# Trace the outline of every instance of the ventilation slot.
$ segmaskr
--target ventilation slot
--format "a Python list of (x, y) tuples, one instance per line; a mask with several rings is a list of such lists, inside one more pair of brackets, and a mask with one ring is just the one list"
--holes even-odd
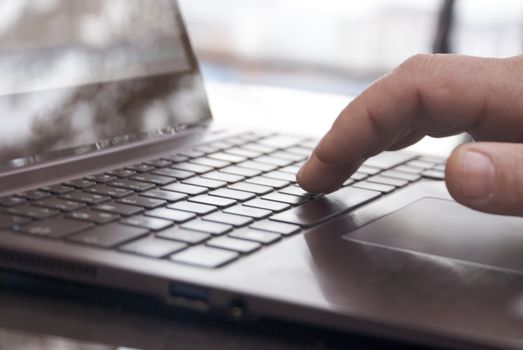
[(59, 259), (43, 257), (21, 253), (3, 250), (0, 249), (0, 267), (19, 269), (29, 272), (41, 272), (50, 273), (56, 276), (63, 276), (65, 275), (78, 278), (88, 279), (92, 279), (96, 278), (97, 272), (96, 268), (86, 265), (74, 263)]

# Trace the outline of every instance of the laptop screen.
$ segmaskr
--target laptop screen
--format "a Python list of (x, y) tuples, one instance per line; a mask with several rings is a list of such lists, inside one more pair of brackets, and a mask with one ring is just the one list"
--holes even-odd
[(2, 168), (26, 165), (36, 161), (83, 152), (150, 137), (173, 133), (188, 126), (201, 123), (211, 118), (206, 97), (195, 59), (191, 50), (175, 0), (10, 0), (0, 2), (0, 164)]

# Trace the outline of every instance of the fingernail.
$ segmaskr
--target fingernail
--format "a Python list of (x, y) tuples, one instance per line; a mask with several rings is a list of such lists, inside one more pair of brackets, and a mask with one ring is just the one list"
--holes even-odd
[(491, 159), (487, 156), (481, 153), (474, 151), (468, 151), (461, 157), (461, 175), (460, 180), (461, 192), (464, 197), (471, 199), (476, 199), (485, 198), (491, 195), (494, 189), (495, 179), (495, 167)]

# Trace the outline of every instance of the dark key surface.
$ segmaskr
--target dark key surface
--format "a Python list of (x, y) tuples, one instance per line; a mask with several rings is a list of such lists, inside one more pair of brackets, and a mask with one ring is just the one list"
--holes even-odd
[(0, 198), (0, 206), (9, 207), (19, 205), (26, 202), (26, 199), (20, 197), (14, 196), (7, 196), (9, 197), (4, 197)]
[(73, 201), (66, 200), (54, 197), (50, 197), (40, 200), (34, 202), (35, 205), (41, 206), (47, 208), (64, 211), (71, 211), (82, 208), (86, 206), (84, 203)]
[(444, 171), (432, 170), (427, 170), (422, 173), (422, 176), (428, 178), (438, 180), (443, 180), (445, 179), (445, 175)]
[(222, 181), (214, 180), (206, 178), (200, 177), (193, 177), (186, 180), (183, 180), (183, 183), (186, 184), (198, 186), (205, 187), (209, 189), (216, 189), (227, 186), (227, 183)]
[(56, 217), (48, 220), (29, 223), (20, 227), (19, 231), (33, 235), (50, 238), (59, 238), (71, 234), (86, 230), (94, 226), (92, 223), (82, 222), (65, 218)]
[(216, 268), (224, 265), (238, 258), (239, 253), (227, 250), (204, 246), (199, 246), (190, 248), (171, 256), (171, 260), (175, 262), (209, 268)]
[(169, 191), (157, 189), (153, 189), (139, 194), (140, 196), (158, 199), (166, 201), (170, 203), (173, 203), (184, 199), (188, 197), (188, 195), (183, 193)]
[(72, 218), (78, 220), (86, 221), (91, 222), (98, 224), (104, 224), (118, 220), (120, 217), (120, 215), (92, 210), (83, 210), (74, 212), (67, 214), (66, 217)]
[(171, 227), (158, 233), (157, 232), (157, 237), (161, 237), (161, 238), (173, 240), (186, 243), (192, 245), (201, 243), (207, 240), (212, 237), (211, 235), (206, 233), (189, 230), (182, 229), (178, 227)]
[(173, 183), (162, 188), (162, 189), (170, 191), (183, 193), (189, 195), (197, 195), (205, 193), (209, 190), (208, 189), (204, 187), (191, 185), (187, 184), (177, 183)]
[(311, 198), (315, 196), (316, 196), (316, 194), (308, 192), (304, 190), (300, 187), (296, 185), (292, 185), (279, 190), (278, 192), (291, 195), (303, 197), (307, 198)]
[(122, 224), (140, 227), (148, 229), (152, 231), (158, 231), (166, 228), (173, 225), (171, 221), (158, 218), (155, 218), (142, 215), (135, 216), (129, 217), (120, 221)]
[(252, 193), (241, 191), (234, 190), (230, 189), (227, 189), (223, 188), (225, 189), (220, 189), (213, 191), (209, 193), (210, 195), (215, 196), (226, 198), (234, 199), (240, 201), (245, 201), (250, 199), (255, 198), (256, 195)]
[(251, 160), (243, 162), (237, 164), (238, 167), (257, 170), (263, 172), (267, 172), (272, 171), (278, 168), (278, 167), (279, 166), (266, 163), (261, 163), (256, 161), (252, 161)]
[(6, 212), (17, 215), (29, 217), (36, 219), (43, 219), (51, 217), (59, 214), (60, 212), (56, 210), (32, 205), (28, 204), (24, 204), (14, 207), (7, 207)]
[(407, 181), (412, 182), (418, 181), (421, 177), (421, 175), (417, 174), (410, 173), (393, 170), (389, 170), (384, 172), (379, 175), (381, 176), (388, 177)]
[(257, 208), (249, 207), (242, 205), (238, 205), (222, 210), (226, 213), (234, 214), (237, 215), (250, 217), (256, 219), (260, 219), (268, 217), (272, 215), (272, 211)]
[(201, 174), (209, 172), (214, 170), (214, 168), (208, 166), (191, 163), (179, 163), (172, 165), (171, 168), (198, 174)]
[(220, 172), (247, 177), (251, 177), (260, 175), (263, 172), (260, 170), (258, 170), (250, 168), (244, 168), (237, 166), (230, 166), (220, 170)]
[(228, 250), (235, 251), (242, 254), (248, 254), (253, 252), (261, 248), (261, 244), (257, 242), (238, 239), (225, 236), (221, 237), (214, 238), (206, 242), (207, 245), (213, 247), (220, 248)]
[(388, 185), (397, 187), (398, 188), (408, 185), (409, 181), (405, 180), (378, 175), (368, 178), (367, 181), (370, 182)]
[[(85, 178), (89, 180), (98, 183), (104, 183), (116, 180), (118, 176), (109, 174), (96, 174), (94, 175), (90, 175)], [(130, 176), (134, 174), (136, 173), (132, 171), (128, 171)], [(121, 177), (127, 177), (125, 176), (120, 176)]]
[(95, 210), (102, 211), (124, 216), (128, 216), (136, 214), (143, 212), (144, 209), (141, 207), (113, 202), (108, 202), (97, 205), (92, 208)]
[(383, 152), (375, 156), (368, 159), (364, 162), (364, 165), (382, 169), (389, 169), (399, 165), (415, 158), (415, 156), (405, 153), (394, 151), (396, 152)]
[(267, 220), (263, 221), (260, 221), (253, 224), (249, 227), (252, 229), (271, 232), (279, 234), (285, 236), (291, 235), (297, 233), (301, 230), (300, 226), (292, 224), (285, 223)]
[(17, 192), (17, 196), (22, 197), (28, 200), (37, 200), (45, 198), (50, 196), (51, 194), (47, 192), (36, 190), (31, 190), (33, 191), (29, 191), (18, 193)]
[(117, 200), (118, 204), (119, 203), (136, 206), (145, 208), (146, 209), (152, 209), (160, 207), (166, 205), (167, 203), (166, 201), (154, 198), (140, 196), (138, 195), (135, 195), (127, 197)]
[(60, 185), (49, 185), (51, 186), (46, 186), (41, 188), (41, 190), (55, 194), (62, 194), (73, 191), (75, 189), (74, 188), (66, 186)]
[(276, 202), (258, 198), (251, 200), (244, 203), (245, 206), (263, 209), (269, 210), (273, 212), (280, 212), (288, 209), (291, 207), (288, 203)]
[(375, 191), (382, 192), (380, 193), (386, 194), (390, 193), (396, 190), (396, 187), (394, 186), (363, 181), (364, 182), (359, 182), (352, 185), (352, 187), (357, 188), (365, 189)]
[(271, 244), (281, 239), (281, 235), (272, 232), (255, 230), (256, 229), (250, 229), (246, 228), (246, 229), (235, 230), (228, 235), (231, 237), (241, 239), (258, 242), (265, 245)]
[(192, 163), (208, 166), (213, 168), (218, 169), (231, 165), (231, 163), (227, 161), (209, 158), (196, 158), (189, 161)]
[(193, 219), (197, 217), (197, 215), (193, 213), (189, 212), (183, 211), (167, 208), (159, 208), (146, 212), (145, 215), (147, 216), (159, 218), (171, 221), (177, 223), (183, 223)]
[(203, 178), (214, 179), (212, 180), (222, 181), (227, 183), (230, 184), (238, 182), (244, 180), (245, 178), (244, 176), (229, 174), (224, 173), (216, 171), (214, 172), (207, 173), (202, 175)]
[(134, 171), (139, 173), (144, 172), (148, 172), (154, 169), (155, 169), (155, 167), (144, 163), (138, 163), (140, 164), (136, 164), (130, 165), (125, 167), (125, 169)]
[(0, 227), (1, 229), (10, 228), (11, 226), (24, 224), (30, 221), (30, 219), (24, 217), (13, 215), (0, 213)]
[(350, 187), (345, 187), (335, 192), (313, 200), (298, 207), (293, 208), (284, 212), (271, 217), (271, 220), (293, 224), (305, 227), (309, 227), (317, 224), (365, 204), (377, 198), (381, 195), (379, 192)]
[(181, 228), (189, 230), (197, 231), (206, 233), (214, 235), (221, 235), (226, 233), (232, 231), (233, 226), (224, 224), (196, 219), (198, 220), (193, 220), (188, 222), (181, 225)]
[(273, 178), (290, 182), (294, 183), (295, 181), (296, 183), (296, 175), (294, 174), (289, 173), (280, 171), (274, 171), (263, 175), (266, 177)]
[(148, 183), (161, 186), (167, 185), (176, 181), (174, 178), (160, 175), (159, 175), (144, 173), (140, 174), (138, 174), (131, 177), (132, 180)]
[(272, 192), (273, 190), (271, 187), (253, 184), (245, 183), (238, 183), (228, 186), (229, 189), (237, 190), (239, 191), (243, 191), (256, 194), (257, 195), (263, 195)]
[(104, 248), (108, 248), (116, 246), (128, 241), (130, 241), (141, 237), (147, 235), (149, 231), (147, 229), (125, 225), (117, 223), (112, 223), (110, 224), (96, 227), (87, 231), (68, 237), (68, 240), (73, 242), (95, 246)]
[(191, 177), (195, 175), (195, 173), (193, 172), (186, 171), (168, 168), (163, 168), (165, 169), (160, 169), (150, 172), (153, 174), (170, 177), (180, 180), (186, 179)]
[(253, 222), (253, 218), (231, 214), (220, 212), (216, 212), (211, 214), (207, 215), (202, 218), (203, 220), (221, 223), (231, 225), (235, 227), (242, 227), (250, 224)]
[(111, 197), (92, 193), (88, 193), (80, 191), (74, 191), (61, 195), (60, 198), (72, 201), (75, 201), (87, 204), (97, 204), (105, 202), (111, 200)]
[(155, 187), (153, 184), (129, 179), (117, 179), (119, 180), (112, 181), (108, 183), (107, 184), (107, 185), (125, 189), (134, 190), (132, 191), (142, 192), (151, 189)]
[(134, 193), (134, 191), (126, 189), (115, 187), (104, 185), (96, 185), (98, 186), (91, 187), (84, 190), (86, 192), (102, 195), (109, 196), (115, 198), (119, 198), (127, 196), (133, 193)]
[(183, 202), (179, 202), (169, 205), (168, 208), (174, 209), (191, 212), (199, 215), (203, 215), (208, 214), (217, 210), (218, 208), (215, 206), (197, 203), (185, 201), (181, 201)]
[(295, 206), (296, 205), (300, 205), (310, 199), (307, 199), (309, 198), (292, 195), (275, 192), (268, 194), (261, 197), (262, 199), (267, 200), (285, 203), (288, 204)]
[(219, 208), (224, 208), (229, 207), (237, 203), (237, 201), (233, 199), (226, 198), (207, 195), (200, 195), (198, 196), (192, 197), (188, 199), (188, 201), (198, 203), (211, 205), (215, 206)]
[(149, 257), (154, 258), (161, 258), (179, 251), (185, 249), (187, 246), (187, 244), (170, 240), (152, 237), (147, 237), (142, 239), (128, 243), (118, 248), (122, 251)]
[(246, 182), (254, 184), (266, 186), (271, 187), (274, 189), (280, 189), (290, 185), (290, 182), (283, 180), (274, 179), (261, 176), (260, 177), (256, 177), (252, 178), (246, 180)]
[(96, 186), (96, 182), (87, 180), (88, 179), (76, 179), (74, 180), (68, 181), (63, 183), (64, 185), (72, 187), (79, 189), (81, 189), (94, 186), (95, 184)]

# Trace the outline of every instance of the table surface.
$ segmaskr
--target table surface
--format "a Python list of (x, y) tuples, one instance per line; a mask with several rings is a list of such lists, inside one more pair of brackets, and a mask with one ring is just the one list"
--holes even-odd
[[(219, 318), (183, 312), (158, 306), (137, 306), (132, 302), (106, 301), (104, 297), (85, 300), (68, 296), (30, 292), (0, 285), (0, 349), (18, 350), (47, 349), (80, 349), (95, 350), (118, 349), (332, 349), (340, 348), (349, 349), (415, 349), (353, 334), (337, 332), (273, 320), (260, 320), (248, 323), (237, 323)], [(347, 97), (268, 87), (243, 87), (219, 83), (212, 83), (207, 86), (216, 119), (228, 122), (232, 121), (266, 129), (272, 125), (291, 127), (294, 132), (312, 135), (317, 135), (327, 130), (339, 111), (351, 99)], [(439, 152), (446, 147), (450, 150), (452, 141), (447, 141), (447, 146), (437, 148)], [(0, 276), (1, 285), (9, 277)]]

